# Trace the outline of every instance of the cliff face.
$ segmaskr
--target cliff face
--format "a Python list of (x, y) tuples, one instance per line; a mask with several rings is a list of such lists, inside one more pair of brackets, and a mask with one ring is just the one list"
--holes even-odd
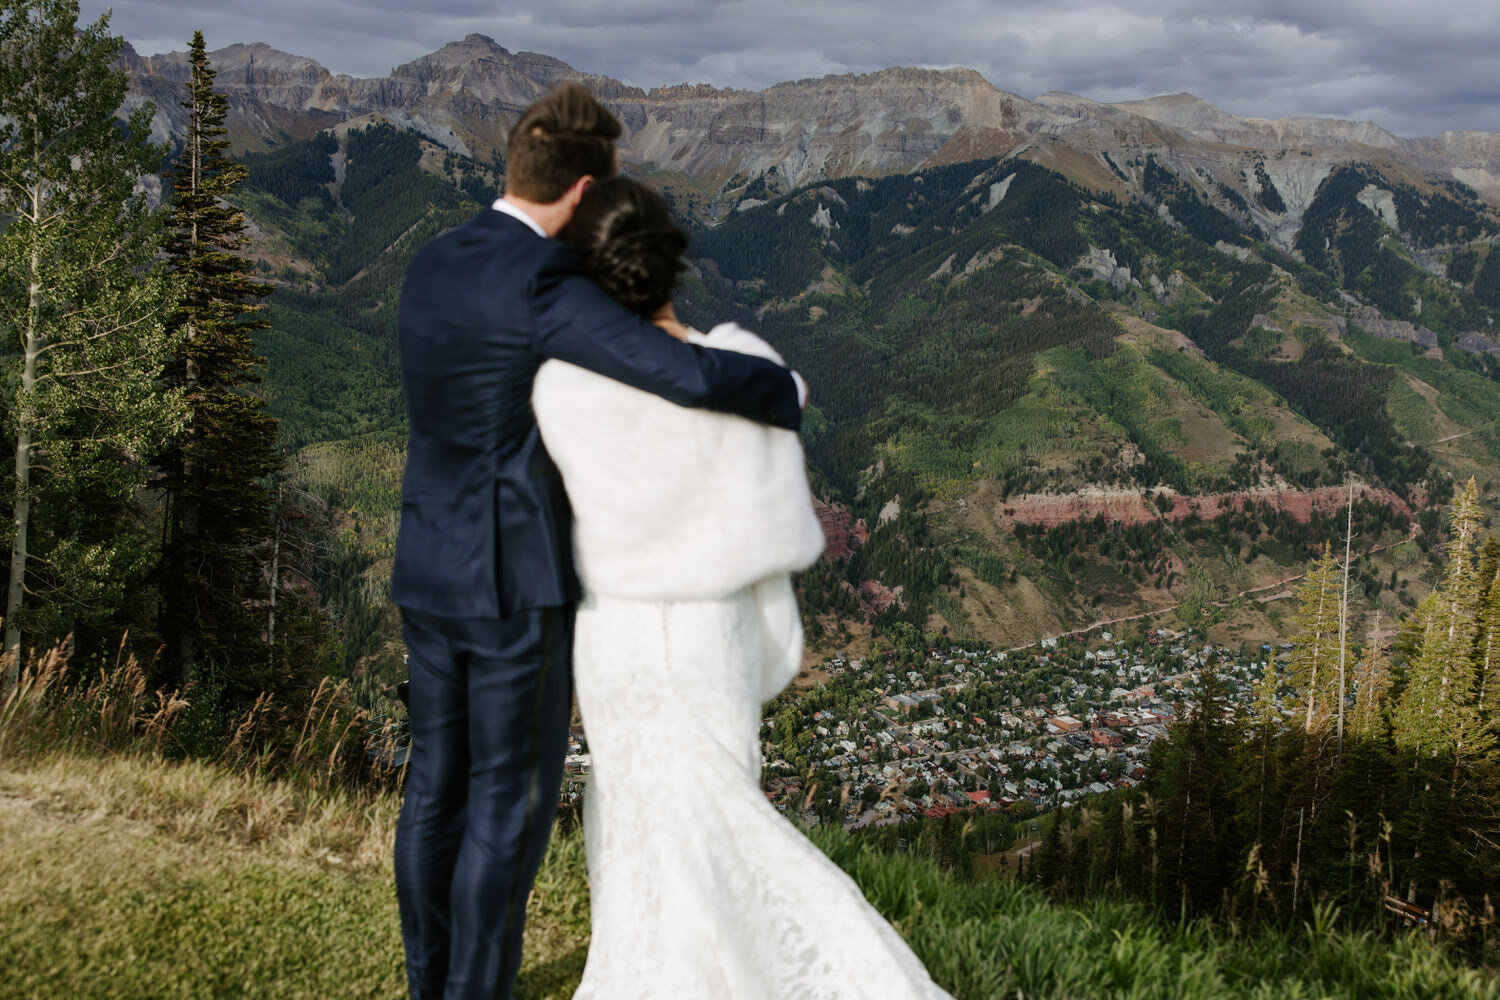
[(814, 509), (822, 527), (825, 538), (824, 558), (834, 561), (841, 561), (868, 542), (869, 532), (863, 520), (855, 519), (846, 505), (814, 499)]
[[(879, 176), (923, 166), (1012, 153), (1031, 158), (1095, 187), (1139, 188), (1143, 153), (1153, 153), (1178, 168), (1247, 193), (1258, 161), (1287, 204), (1286, 213), (1251, 212), (1264, 229), (1286, 242), (1321, 179), (1339, 162), (1378, 156), (1423, 173), (1453, 177), (1500, 205), (1500, 133), (1455, 132), (1424, 139), (1399, 138), (1373, 124), (1325, 119), (1241, 119), (1187, 93), (1110, 105), (1055, 91), (1032, 101), (998, 89), (973, 70), (894, 69), (789, 82), (754, 92), (688, 84), (643, 91), (606, 77), (589, 75), (546, 55), (513, 52), (477, 33), (373, 80), (332, 74), (314, 61), (256, 44), (235, 44), (210, 54), (221, 89), (231, 98), (231, 135), (244, 148), (259, 149), (282, 132), (298, 137), (347, 119), (375, 112), (420, 131), (450, 149), (487, 159), (499, 147), (520, 110), (562, 79), (582, 79), (619, 115), (628, 130), (621, 147), (623, 159), (682, 175), (714, 194), (723, 208), (733, 207), (745, 182), (769, 172), (783, 187), (851, 175)], [(185, 57), (180, 53), (142, 58), (127, 47), (121, 63), (130, 72), (132, 101), (155, 100), (157, 138), (181, 134)]]
[(971, 70), (890, 69), (875, 74), (838, 76), (780, 84), (759, 93), (705, 88), (658, 88), (639, 101), (619, 101), (616, 106), (630, 131), (623, 148), (630, 159), (675, 169), (694, 177), (739, 174), (749, 178), (775, 168), (784, 182), (794, 186), (825, 178), (907, 171), (933, 158), (961, 131), (983, 128), (1005, 136), (998, 153), (1015, 146), (1023, 99), (997, 90)]

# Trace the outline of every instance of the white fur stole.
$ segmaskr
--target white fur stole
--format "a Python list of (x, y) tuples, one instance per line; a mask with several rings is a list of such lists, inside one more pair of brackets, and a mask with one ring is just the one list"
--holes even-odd
[[(645, 601), (718, 600), (753, 585), (761, 617), (764, 654), (763, 688), (779, 690), (800, 667), (802, 635), (789, 574), (811, 565), (823, 551), (824, 537), (814, 511), (798, 434), (731, 415), (681, 407), (653, 395), (564, 362), (547, 361), (537, 375), (531, 400), (545, 444), (562, 474), (575, 517), (574, 540), (576, 568), (587, 593)], [(704, 335), (693, 331), (691, 340), (702, 345), (784, 361), (766, 342), (729, 322)]]

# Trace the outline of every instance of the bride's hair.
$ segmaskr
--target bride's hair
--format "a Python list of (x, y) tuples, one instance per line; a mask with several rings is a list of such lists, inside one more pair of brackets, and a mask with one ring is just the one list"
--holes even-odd
[(650, 315), (671, 300), (678, 274), (687, 268), (682, 256), (688, 247), (688, 236), (674, 223), (663, 198), (653, 190), (629, 178), (617, 176), (599, 179), (586, 189), (562, 237), (583, 252), (590, 277), (626, 307), (641, 315)]

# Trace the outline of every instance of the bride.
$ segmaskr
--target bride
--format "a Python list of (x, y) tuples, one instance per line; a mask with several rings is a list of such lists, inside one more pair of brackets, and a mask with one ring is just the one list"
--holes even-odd
[[(802, 632), (789, 574), (815, 562), (823, 547), (797, 435), (730, 416), (683, 408), (563, 362), (548, 361), (536, 377), (532, 403), (547, 448), (562, 473), (575, 517), (575, 558), (586, 595), (577, 616), (573, 675), (594, 762), (584, 805), (593, 935), (577, 1000), (645, 998), (901, 998), (946, 998), (905, 943), (864, 898), (856, 885), (768, 803), (760, 788), (759, 707), (788, 683), (801, 664)], [(632, 180), (611, 177), (587, 189), (567, 233), (603, 287), (641, 315), (671, 315), (670, 299), (687, 242), (658, 195)], [(732, 323), (686, 337), (694, 343), (782, 359), (763, 341)]]

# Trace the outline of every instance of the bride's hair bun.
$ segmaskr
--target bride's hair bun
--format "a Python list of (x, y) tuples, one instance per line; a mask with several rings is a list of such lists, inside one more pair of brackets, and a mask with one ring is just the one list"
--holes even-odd
[(634, 312), (643, 315), (652, 314), (671, 299), (679, 273), (687, 268), (682, 256), (688, 247), (688, 236), (674, 224), (664, 199), (655, 191), (631, 179), (617, 176), (599, 180), (586, 189), (562, 237), (583, 252), (589, 273), (600, 286)]

